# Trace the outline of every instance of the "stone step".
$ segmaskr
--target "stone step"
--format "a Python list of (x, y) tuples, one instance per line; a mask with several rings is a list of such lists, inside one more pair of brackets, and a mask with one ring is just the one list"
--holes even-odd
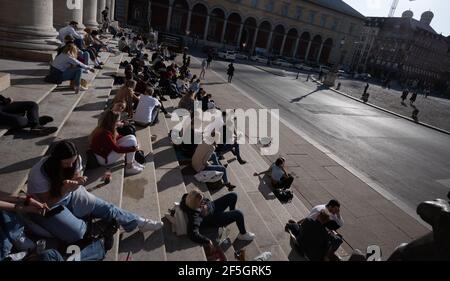
[(10, 75), (9, 73), (0, 73), (0, 92), (3, 91), (11, 86)]
[[(85, 153), (88, 148), (88, 136), (97, 125), (98, 121), (98, 117), (103, 111), (113, 86), (113, 79), (109, 75), (111, 71), (117, 71), (122, 55), (115, 57), (111, 57), (105, 64), (104, 69), (100, 71), (96, 78), (92, 83), (91, 87), (86, 93), (71, 114), (58, 134), (58, 139), (65, 139), (74, 142), (85, 160)], [(124, 174), (123, 161), (109, 167), (101, 167), (91, 170), (87, 170), (85, 174), (88, 178), (87, 190), (106, 201), (120, 207), (122, 204), (122, 191)], [(116, 235), (113, 247), (107, 254), (105, 260), (113, 261), (118, 259), (119, 235), (119, 231)], [(102, 181), (102, 177), (108, 169), (112, 175), (111, 183), (105, 185)]]
[[(69, 85), (69, 82), (65, 82), (59, 87), (55, 84), (45, 83), (44, 78), (48, 71), (47, 69), (39, 69), (37, 70), (23, 70), (24, 74), (13, 74), (13, 82), (11, 86), (0, 94), (6, 97), (9, 97), (16, 101), (33, 101), (39, 104), (51, 93), (56, 89), (56, 91), (60, 91), (64, 89), (64, 87)], [(111, 53), (101, 52), (99, 54), (101, 60), (105, 62), (109, 57)], [(0, 137), (7, 133), (8, 129), (7, 127), (0, 127)], [(42, 115), (46, 114), (41, 106), (40, 113)], [(14, 73), (18, 70), (14, 70)]]
[(256, 239), (251, 243), (257, 245), (258, 253), (247, 251), (247, 257), (249, 260), (254, 258), (262, 252), (271, 249), (272, 255), (272, 261), (283, 261), (288, 260), (285, 253), (277, 247), (271, 247), (274, 246), (278, 246), (278, 242), (269, 228), (260, 212), (251, 199), (246, 188), (249, 181), (244, 178), (240, 178), (236, 171), (243, 168), (235, 166), (234, 164), (240, 165), (235, 161), (230, 161), (227, 170), (229, 180), (238, 187), (234, 190), (239, 196), (237, 208), (241, 210), (244, 214), (246, 226), (248, 230), (256, 234)]
[[(157, 136), (156, 140), (153, 144), (154, 160), (156, 171), (156, 176), (160, 209), (161, 216), (164, 216), (169, 208), (172, 208), (174, 202), (179, 202), (183, 194), (187, 192), (173, 146), (168, 135), (169, 129), (164, 116), (161, 113), (159, 117), (160, 122), (154, 126), (150, 128), (152, 134)], [(172, 261), (196, 261), (207, 260), (203, 248), (203, 247), (189, 240), (188, 236), (178, 237), (171, 231), (171, 223), (164, 219), (165, 225), (163, 229), (167, 260)]]
[[(142, 217), (157, 220), (161, 219), (154, 163), (153, 158), (150, 129), (146, 128), (144, 129), (138, 129), (136, 134), (140, 148), (145, 152), (147, 162), (144, 171), (140, 174), (125, 178), (123, 189), (123, 193), (122, 208), (135, 213)], [(165, 251), (163, 230), (143, 234), (139, 232), (129, 233), (124, 233), (121, 237), (119, 247), (119, 260), (125, 260), (130, 253), (131, 260), (136, 261), (163, 261), (167, 260)]]

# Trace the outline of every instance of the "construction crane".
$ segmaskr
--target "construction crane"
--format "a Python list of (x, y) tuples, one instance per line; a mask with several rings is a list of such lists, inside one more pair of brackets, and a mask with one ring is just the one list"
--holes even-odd
[[(390, 8), (390, 13), (389, 11), (388, 17), (393, 17), (395, 13), (397, 6), (399, 2), (399, 0), (393, 0), (392, 4)], [(416, 0), (409, 0), (411, 2)]]
[(393, 0), (388, 17), (393, 17), (395, 13), (397, 6), (399, 2), (399, 0)]

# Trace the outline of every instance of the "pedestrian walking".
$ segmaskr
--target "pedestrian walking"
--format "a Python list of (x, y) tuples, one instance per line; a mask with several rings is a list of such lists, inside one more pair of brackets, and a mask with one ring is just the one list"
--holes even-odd
[(370, 83), (366, 83), (366, 85), (364, 89), (364, 94), (363, 92), (364, 95), (367, 94), (368, 89), (370, 85), (368, 84)]
[(202, 60), (201, 67), (201, 71), (199, 77), (200, 79), (204, 79), (205, 77), (207, 64), (207, 60), (206, 58)]
[(426, 88), (424, 91), (424, 94), (425, 98), (429, 98), (428, 97), (430, 93), (430, 88)]
[(212, 63), (213, 58), (211, 54), (211, 53), (208, 54), (207, 63), (207, 67), (205, 68), (209, 69), (210, 67), (211, 61)]
[(412, 113), (412, 118), (415, 122), (419, 122), (418, 118), (419, 110), (417, 107), (414, 107), (414, 109)]
[(407, 99), (407, 98), (409, 94), (409, 90), (408, 89), (404, 89), (402, 93), (401, 100), (402, 98), (402, 104), (404, 104), (406, 99)]
[(414, 91), (410, 99), (410, 105), (414, 105), (415, 102), (417, 98), (417, 91)]
[(322, 81), (323, 75), (324, 74), (322, 70), (320, 70), (319, 75), (319, 81)]
[(228, 75), (228, 83), (231, 83), (232, 81), (232, 80), (234, 73), (235, 69), (233, 65), (233, 63), (230, 63), (228, 67), (227, 73)]
[(310, 72), (309, 74), (308, 72), (306, 81), (308, 82), (310, 79)]

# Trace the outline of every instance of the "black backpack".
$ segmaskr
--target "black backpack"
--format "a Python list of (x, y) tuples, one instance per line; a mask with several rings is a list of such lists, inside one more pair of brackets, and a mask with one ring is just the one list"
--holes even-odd
[(287, 203), (291, 202), (293, 198), (293, 194), (291, 190), (279, 189), (275, 189), (274, 192), (275, 196), (279, 199), (279, 201), (283, 203)]
[(88, 149), (86, 152), (86, 169), (88, 170), (93, 169), (97, 169), (95, 168), (101, 167), (100, 166), (94, 153), (91, 149)]
[(140, 150), (139, 150), (135, 152), (135, 159), (139, 164), (143, 164), (146, 163), (146, 159), (144, 151)]

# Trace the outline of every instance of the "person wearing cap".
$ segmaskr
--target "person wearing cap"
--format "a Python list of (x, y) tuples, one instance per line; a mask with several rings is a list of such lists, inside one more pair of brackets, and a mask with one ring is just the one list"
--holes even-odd
[(83, 45), (83, 36), (79, 33), (77, 32), (78, 26), (78, 22), (74, 21), (71, 21), (68, 25), (60, 29), (59, 32), (58, 39), (62, 42), (64, 42), (64, 40), (67, 35), (71, 35), (73, 37), (75, 45), (79, 48), (82, 49)]

